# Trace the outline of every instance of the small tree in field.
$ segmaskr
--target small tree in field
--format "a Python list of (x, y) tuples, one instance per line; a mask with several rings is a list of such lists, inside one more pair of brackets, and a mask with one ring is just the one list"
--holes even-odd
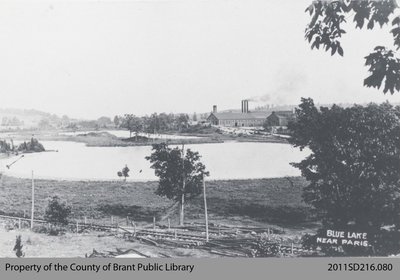
[[(303, 176), (309, 181), (309, 185), (304, 189), (303, 197), (306, 203), (313, 205), (322, 216), (322, 233), (329, 229), (351, 232), (366, 232), (371, 247), (364, 247), (342, 246), (346, 255), (383, 255), (398, 254), (400, 250), (400, 113), (400, 107), (394, 107), (387, 103), (379, 105), (373, 104), (364, 107), (356, 105), (348, 108), (344, 108), (334, 105), (330, 108), (324, 107), (316, 108), (312, 99), (302, 99), (302, 103), (296, 111), (296, 121), (288, 125), (293, 137), (288, 140), (291, 144), (302, 149), (307, 147), (311, 150), (311, 154), (301, 162), (293, 165), (301, 170)], [(332, 249), (330, 245), (327, 250)]]
[(68, 223), (68, 218), (71, 213), (71, 207), (67, 206), (65, 202), (60, 202), (59, 197), (57, 196), (53, 196), (51, 200), (49, 202), (47, 207), (45, 211), (45, 217), (44, 215), (45, 220), (55, 224), (67, 225)]
[(130, 176), (129, 175), (130, 170), (126, 164), (125, 167), (121, 170), (123, 171), (118, 171), (117, 175), (120, 177), (124, 177), (124, 181), (126, 181), (126, 178)]
[(185, 201), (199, 195), (202, 191), (202, 184), (204, 177), (210, 175), (205, 169), (205, 165), (200, 160), (200, 156), (198, 152), (194, 152), (188, 149), (185, 154), (182, 148), (182, 150), (177, 147), (172, 149), (165, 143), (153, 144), (152, 154), (145, 158), (151, 162), (151, 166), (155, 171), (156, 176), (159, 177), (159, 184), (155, 194), (163, 196), (180, 203), (180, 225), (183, 225), (184, 221), (184, 209)]

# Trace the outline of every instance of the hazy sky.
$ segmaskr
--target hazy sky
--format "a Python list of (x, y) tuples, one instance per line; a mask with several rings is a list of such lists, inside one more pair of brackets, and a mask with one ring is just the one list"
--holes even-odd
[(112, 116), (116, 114), (132, 113), (140, 115), (156, 112), (209, 112), (213, 104), (218, 105), (219, 109), (239, 108), (241, 99), (260, 96), (269, 96), (269, 103), (299, 104), (300, 97), (313, 97), (316, 103), (400, 101), (400, 94), (384, 95), (381, 91), (363, 88), (362, 83), (367, 74), (363, 58), (377, 45), (392, 45), (392, 37), (387, 28), (370, 31), (356, 31), (350, 16), (346, 34), (342, 41), (345, 57), (331, 56), (323, 51), (311, 50), (309, 45), (304, 39), (304, 29), (310, 17), (304, 11), (312, 0), (297, 0), (227, 0), (193, 1), (144, 0), (140, 1), (40, 1), (0, 1), (0, 107), (31, 108), (74, 117), (95, 118), (103, 115)]

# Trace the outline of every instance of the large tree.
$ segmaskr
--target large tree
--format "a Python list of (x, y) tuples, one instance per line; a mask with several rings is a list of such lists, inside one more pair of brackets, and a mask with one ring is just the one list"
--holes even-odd
[(111, 118), (104, 116), (101, 117), (97, 119), (98, 126), (102, 128), (106, 128), (109, 125), (113, 123), (111, 120)]
[(142, 118), (136, 116), (132, 114), (125, 114), (124, 118), (122, 120), (122, 124), (121, 122), (120, 127), (127, 129), (130, 133), (130, 139), (132, 136), (132, 132), (135, 132), (136, 141), (137, 139), (138, 133), (142, 131), (143, 129), (143, 122)]
[(400, 107), (394, 107), (387, 103), (379, 105), (373, 104), (364, 107), (356, 105), (348, 108), (344, 108), (334, 105), (330, 108), (324, 107), (316, 108), (312, 99), (302, 99), (302, 103), (296, 111), (296, 121), (288, 125), (292, 135), (289, 141), (293, 145), (302, 149), (307, 148), (311, 151), (310, 155), (302, 161), (293, 165), (301, 170), (303, 176), (309, 181), (309, 185), (304, 189), (303, 197), (306, 203), (313, 205), (322, 216), (322, 231), (329, 229), (346, 231), (367, 232), (369, 243), (373, 246), (366, 249), (348, 246), (343, 246), (344, 252), (349, 255), (363, 255), (367, 254), (386, 255), (400, 252)]
[[(395, 0), (343, 0), (335, 1), (319, 0), (314, 2), (305, 10), (311, 15), (311, 22), (306, 26), (305, 37), (311, 45), (311, 48), (324, 49), (331, 52), (331, 55), (338, 54), (344, 56), (344, 51), (339, 39), (347, 32), (343, 29), (343, 25), (349, 17), (352, 17), (356, 28), (363, 28), (372, 29), (378, 25), (381, 27), (389, 23), (391, 18), (392, 32), (395, 47), (400, 48), (400, 15), (394, 15), (399, 6)], [(365, 64), (368, 68), (370, 75), (364, 79), (364, 86), (378, 88), (378, 90), (384, 82), (383, 92), (392, 94), (396, 91), (400, 91), (400, 59), (395, 56), (395, 52), (386, 46), (376, 46), (372, 52), (365, 57)]]
[(180, 215), (179, 224), (183, 226), (184, 220), (184, 209), (185, 201), (202, 193), (202, 184), (204, 177), (209, 175), (209, 171), (206, 171), (205, 166), (200, 160), (201, 157), (198, 152), (195, 152), (188, 149), (184, 153), (184, 148), (180, 149), (177, 147), (172, 149), (165, 143), (153, 144), (152, 154), (145, 158), (151, 162), (151, 168), (155, 169), (155, 174), (159, 179), (159, 184), (155, 194), (162, 196), (180, 203)]
[(186, 114), (178, 114), (180, 115), (175, 115), (173, 119), (173, 129), (178, 131), (181, 132), (182, 130), (182, 128), (187, 128), (189, 124), (189, 116)]

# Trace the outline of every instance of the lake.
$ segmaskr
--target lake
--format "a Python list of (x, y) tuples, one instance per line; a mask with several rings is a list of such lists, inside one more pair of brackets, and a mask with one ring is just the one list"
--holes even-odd
[[(27, 178), (31, 177), (31, 170), (34, 170), (35, 178), (52, 179), (85, 180), (118, 180), (117, 172), (127, 164), (131, 171), (128, 180), (139, 181), (156, 180), (154, 173), (145, 157), (151, 154), (151, 146), (119, 147), (88, 147), (82, 143), (58, 141), (41, 141), (47, 150), (58, 150), (58, 152), (48, 152), (27, 154), (9, 169), (5, 167), (18, 157), (9, 158), (0, 160), (0, 170), (6, 175)], [(287, 144), (273, 143), (252, 143), (228, 142), (222, 143), (185, 145), (185, 147), (198, 152), (202, 155), (202, 160), (210, 174), (210, 179), (230, 179), (265, 178), (291, 176), (300, 176), (299, 170), (291, 166), (289, 162), (298, 162), (310, 153), (294, 148)]]

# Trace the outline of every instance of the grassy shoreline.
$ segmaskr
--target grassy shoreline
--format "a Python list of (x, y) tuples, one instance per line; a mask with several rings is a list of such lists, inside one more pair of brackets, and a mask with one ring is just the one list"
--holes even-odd
[[(129, 140), (117, 137), (109, 133), (100, 131), (93, 133), (85, 134), (82, 130), (82, 135), (72, 136), (64, 135), (60, 135), (59, 131), (53, 130), (55, 131), (19, 131), (14, 137), (13, 135), (14, 140), (23, 141), (33, 136), (41, 141), (67, 141), (84, 143), (88, 146), (95, 147), (118, 147), (141, 146), (150, 146), (156, 143), (166, 142), (165, 139), (154, 139), (141, 140), (136, 142), (133, 137)], [(217, 133), (213, 132), (214, 133), (165, 133), (165, 134), (185, 136), (192, 136), (198, 138), (184, 139), (168, 139), (167, 142), (172, 145), (191, 144), (199, 144), (222, 143), (226, 141), (249, 142), (272, 143), (289, 143), (284, 139), (273, 136), (267, 137), (263, 137), (255, 135), (248, 135), (236, 136)]]

